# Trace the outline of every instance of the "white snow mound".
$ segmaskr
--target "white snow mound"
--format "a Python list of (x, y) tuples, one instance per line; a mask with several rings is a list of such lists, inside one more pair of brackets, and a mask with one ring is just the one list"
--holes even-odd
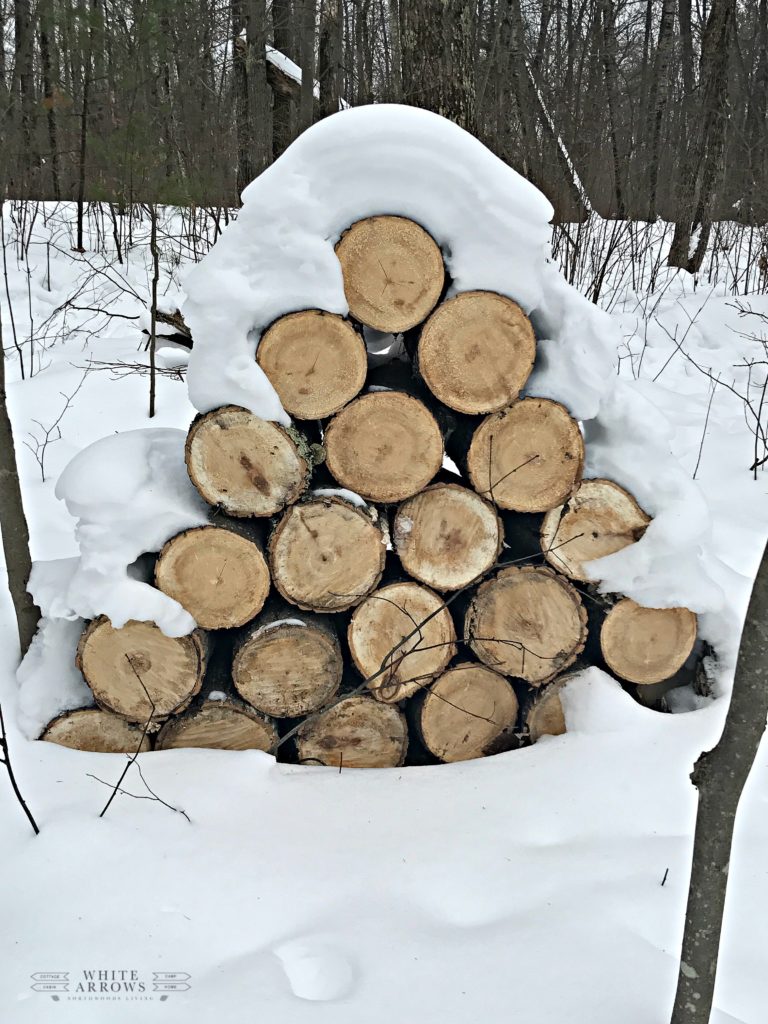
[(188, 479), (184, 458), (185, 431), (168, 428), (153, 428), (107, 436), (78, 453), (58, 479), (56, 493), (77, 520), (76, 535), (80, 550), (80, 558), (34, 565), (29, 587), (46, 615), (62, 619), (91, 618), (104, 613), (118, 629), (130, 619), (153, 621), (169, 636), (187, 635), (195, 626), (194, 619), (180, 604), (143, 580), (132, 577), (127, 568), (143, 553), (158, 551), (166, 541), (180, 531), (207, 523), (206, 506)]

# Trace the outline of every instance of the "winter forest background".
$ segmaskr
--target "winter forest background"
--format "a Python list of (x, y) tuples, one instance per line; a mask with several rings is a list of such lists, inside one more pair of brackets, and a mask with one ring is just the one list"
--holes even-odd
[[(463, 0), (159, 0), (1, 0), (0, 77), (5, 193), (14, 198), (105, 200), (122, 207), (137, 200), (224, 207), (308, 125), (344, 105), (401, 102), (435, 110), (462, 125), (547, 194), (560, 221), (579, 221), (590, 207), (605, 217), (667, 220), (679, 224), (671, 263), (700, 265), (712, 220), (729, 219), (757, 225), (768, 216), (768, 2), (760, 0)], [(281, 54), (309, 72), (300, 86)]]

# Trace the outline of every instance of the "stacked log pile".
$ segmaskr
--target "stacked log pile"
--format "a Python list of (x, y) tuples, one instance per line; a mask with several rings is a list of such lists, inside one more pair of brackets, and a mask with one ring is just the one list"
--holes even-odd
[[(200, 628), (186, 637), (166, 638), (153, 623), (132, 621), (117, 629), (104, 617), (87, 624), (76, 659), (98, 707), (68, 712), (52, 722), (42, 738), (78, 748), (111, 751), (194, 746), (274, 751), (283, 759), (339, 767), (380, 767), (465, 760), (498, 752), (566, 729), (560, 693), (574, 671), (592, 663), (608, 670), (635, 695), (650, 687), (655, 701), (667, 687), (689, 680), (700, 653), (695, 614), (683, 608), (644, 609), (622, 595), (600, 596), (585, 563), (637, 542), (651, 520), (616, 482), (583, 478), (584, 442), (580, 426), (561, 403), (521, 395), (536, 359), (536, 336), (527, 315), (510, 297), (475, 290), (445, 298), (449, 285), (438, 245), (418, 224), (400, 217), (378, 216), (354, 223), (336, 246), (349, 307), (348, 318), (313, 309), (291, 312), (263, 333), (255, 355), (293, 421), (288, 428), (260, 419), (242, 407), (226, 406), (196, 417), (189, 430), (185, 452), (189, 478), (210, 507), (210, 524), (172, 537), (155, 557), (153, 583), (191, 613)], [(365, 337), (371, 331), (391, 335), (396, 359), (369, 369)]]

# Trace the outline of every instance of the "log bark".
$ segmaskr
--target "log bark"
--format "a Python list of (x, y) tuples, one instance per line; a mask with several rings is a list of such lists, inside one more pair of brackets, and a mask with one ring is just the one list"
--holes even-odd
[[(444, 671), (456, 653), (456, 633), (452, 617), (441, 598), (431, 590), (413, 582), (397, 582), (381, 588), (373, 593), (354, 610), (348, 629), (348, 644), (352, 660), (363, 678), (374, 677), (368, 687), (375, 698), (386, 703), (394, 703), (409, 697), (423, 689)], [(400, 643), (419, 626), (417, 634), (405, 642)]]
[(208, 635), (199, 629), (186, 636), (173, 638), (165, 636), (154, 623), (130, 620), (122, 628), (115, 628), (104, 615), (87, 624), (78, 645), (76, 663), (90, 687), (99, 706), (130, 721), (144, 724), (151, 718), (156, 722), (187, 707), (201, 687), (210, 645)]
[(179, 602), (193, 617), (198, 625), (205, 629), (222, 629), (243, 626), (261, 611), (269, 592), (270, 584), (269, 570), (261, 547), (255, 540), (247, 538), (232, 530), (218, 526), (204, 526), (184, 531), (170, 539), (161, 551), (155, 567), (155, 586)]
[(533, 686), (539, 686), (549, 681), (572, 664), (583, 649), (587, 638), (587, 615), (577, 591), (564, 579), (548, 568), (532, 566), (504, 568), (493, 578), (481, 584), (470, 602), (465, 618), (465, 635), (478, 658), (492, 668), (507, 675), (523, 679)]
[(584, 458), (584, 442), (578, 424), (561, 404), (547, 399), (526, 398), (495, 414), (485, 418), (474, 432), (467, 456), (467, 471), (474, 488), (501, 508), (529, 513), (546, 511), (561, 504), (571, 496), (581, 480)]
[(149, 734), (143, 736), (144, 729), (142, 725), (130, 722), (117, 715), (99, 708), (85, 708), (65, 712), (51, 721), (40, 737), (41, 741), (52, 742), (72, 749), (106, 753), (134, 753), (139, 750), (143, 752), (151, 749), (151, 740)]
[(658, 609), (642, 607), (627, 597), (618, 602), (605, 617), (600, 634), (600, 643), (603, 656), (610, 670), (621, 678), (641, 685), (658, 683), (671, 677), (683, 666), (693, 649), (697, 634), (697, 619), (694, 613), (683, 607)]
[(574, 580), (589, 582), (593, 579), (588, 573), (590, 561), (616, 552), (639, 540), (651, 519), (639, 506), (632, 495), (615, 483), (604, 479), (585, 479), (565, 503), (547, 512), (541, 526), (541, 548), (547, 561), (556, 569)]
[(296, 746), (299, 763), (326, 765), (339, 768), (377, 768), (398, 767), (404, 763), (408, 745), (408, 731), (405, 718), (396, 706), (377, 701), (367, 696), (353, 696), (343, 700), (330, 709), (307, 718), (296, 735)]
[(275, 717), (295, 717), (316, 711), (337, 694), (343, 674), (343, 659), (333, 622), (328, 618), (299, 611), (281, 602), (273, 601), (255, 622), (243, 630), (235, 642), (232, 672), (234, 686), (242, 698), (258, 710)]
[(279, 318), (262, 336), (256, 352), (257, 361), (274, 387), (286, 412), (300, 420), (315, 420), (331, 416), (356, 397), (365, 383), (367, 371), (367, 354), (364, 341), (351, 324), (342, 317), (319, 310), (305, 310)]
[(503, 535), (502, 524), (491, 503), (467, 488), (451, 483), (437, 483), (402, 503), (394, 518), (393, 543), (404, 569), (414, 578), (438, 590), (449, 591), (462, 589), (486, 572), (495, 564), (501, 550)]
[(327, 427), (324, 438), (327, 468), (338, 482), (368, 500), (384, 503), (399, 502), (419, 492), (431, 481), (441, 468), (444, 452), (441, 432), (435, 419), (424, 404), (403, 392), (393, 391), (381, 391), (362, 395), (337, 414)]
[(418, 727), (424, 745), (442, 762), (456, 762), (485, 756), (511, 745), (518, 715), (518, 702), (514, 689), (504, 676), (486, 666), (467, 661), (455, 666), (438, 678), (426, 694), (417, 712)]
[(305, 610), (327, 613), (348, 609), (362, 601), (377, 585), (383, 572), (386, 552), (385, 539), (377, 512), (367, 507), (358, 507), (335, 494), (313, 498), (293, 506), (287, 511), (273, 532), (269, 544), (269, 564), (274, 585), (284, 599)]
[(322, 454), (293, 428), (285, 428), (273, 422), (260, 419), (245, 409), (233, 406), (226, 406), (196, 417), (189, 429), (185, 449), (185, 460), (191, 481), (207, 502), (224, 510), (227, 514), (238, 517), (275, 515), (299, 498), (308, 486), (313, 464)]
[(397, 334), (416, 326), (432, 311), (444, 290), (445, 272), (440, 249), (428, 233), (413, 221), (397, 216), (376, 216), (356, 222), (342, 236), (336, 247), (336, 253), (342, 268), (345, 292), (351, 316), (364, 325), (386, 333)]
[(433, 394), (449, 408), (468, 414), (486, 414), (501, 410), (516, 400), (532, 369), (536, 350), (536, 339), (529, 319), (514, 301), (496, 293), (483, 291), (462, 292), (440, 305), (423, 326), (418, 345), (418, 371)]

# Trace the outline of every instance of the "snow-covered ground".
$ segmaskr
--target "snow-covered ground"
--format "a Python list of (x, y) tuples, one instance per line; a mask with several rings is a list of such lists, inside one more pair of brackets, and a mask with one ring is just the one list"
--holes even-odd
[[(122, 760), (29, 741), (25, 736), (47, 711), (32, 699), (18, 716), (15, 639), (9, 600), (2, 594), (0, 687), (17, 774), (43, 832), (34, 838), (0, 773), (2, 835), (0, 1001), (8, 1021), (236, 1020), (277, 1016), (289, 1022), (469, 1021), (518, 1019), (528, 1024), (644, 1024), (667, 1019), (677, 970), (696, 797), (687, 776), (698, 753), (716, 740), (726, 705), (722, 698), (689, 713), (662, 715), (637, 706), (609, 676), (591, 669), (567, 695), (568, 735), (484, 761), (376, 773), (281, 766), (260, 752), (172, 751), (145, 756), (142, 771), (152, 790), (191, 819), (154, 801), (120, 797), (98, 818)], [(759, 405), (766, 355), (768, 297), (751, 291), (744, 269), (754, 239), (733, 231), (739, 250), (709, 262), (700, 282), (664, 270), (662, 229), (649, 229), (646, 244), (622, 248), (606, 225), (597, 225), (606, 270), (598, 298), (617, 325), (614, 429), (627, 431), (621, 446), (592, 437), (595, 466), (624, 479), (650, 507), (657, 493), (683, 494), (679, 506), (665, 505), (667, 538), (677, 537), (690, 565), (627, 563), (627, 590), (646, 573), (701, 590), (693, 597), (705, 611), (723, 590), (727, 606), (711, 614), (711, 629), (726, 658), (719, 689), (726, 692), (749, 590), (768, 530), (768, 473), (749, 469), (766, 451), (755, 445), (754, 413), (768, 430), (768, 409)], [(133, 244), (118, 263), (109, 218), (97, 207), (89, 212), (86, 253), (73, 252), (73, 208), (5, 206), (7, 283), (0, 286), (11, 407), (35, 561), (76, 556), (73, 519), (53, 491), (73, 455), (103, 436), (148, 426), (145, 334), (151, 274), (148, 217), (132, 225)], [(714, 1024), (765, 1024), (768, 1001), (768, 742), (753, 771), (739, 816)], [(160, 226), (162, 306), (171, 311), (184, 301), (185, 266), (207, 250), (218, 231), (213, 215), (165, 211)], [(164, 346), (154, 426), (185, 429), (194, 413), (183, 379), (187, 351)], [(586, 243), (577, 266), (561, 246), (559, 256), (587, 295), (602, 265), (598, 246)], [(135, 971), (134, 992), (88, 991), (87, 971)], [(192, 305), (211, 301), (233, 245), (222, 245), (210, 277), (196, 273)], [(52, 637), (64, 687), (77, 685), (64, 650), (78, 630), (65, 624)], [(35, 992), (33, 974), (68, 971), (68, 993)], [(651, 464), (643, 452), (669, 447), (683, 468), (671, 484), (669, 464)], [(120, 504), (121, 455), (98, 485)], [(153, 991), (153, 972), (177, 972), (191, 977), (157, 982), (177, 989)], [(66, 407), (39, 466), (34, 450)], [(125, 784), (134, 794), (148, 795), (133, 768)], [(61, 563), (43, 570), (49, 581), (69, 570)], [(26, 369), (22, 382), (13, 331)]]

